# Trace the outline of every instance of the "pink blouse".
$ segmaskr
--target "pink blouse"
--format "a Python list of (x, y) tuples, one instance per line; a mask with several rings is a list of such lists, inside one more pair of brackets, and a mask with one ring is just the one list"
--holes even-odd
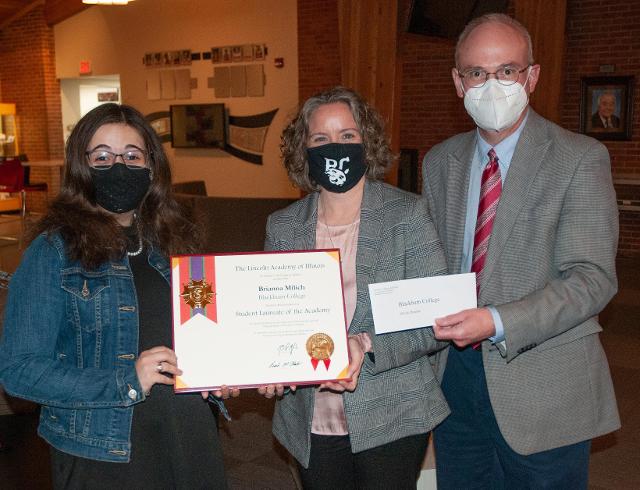
[[(318, 220), (316, 230), (316, 249), (335, 248), (340, 248), (347, 326), (351, 323), (355, 310), (357, 298), (356, 271), (356, 261), (358, 237), (360, 221), (359, 216), (356, 222), (345, 225), (329, 226)], [(348, 430), (344, 410), (342, 394), (326, 390), (322, 391), (318, 389), (315, 395), (314, 411), (311, 431), (316, 434), (327, 435), (348, 435)]]

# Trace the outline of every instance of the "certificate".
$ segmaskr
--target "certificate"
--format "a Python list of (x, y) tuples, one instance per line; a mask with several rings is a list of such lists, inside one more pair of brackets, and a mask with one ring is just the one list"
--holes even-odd
[(475, 273), (467, 273), (454, 275), (419, 278), (380, 283), (370, 284), (369, 288), (372, 312), (376, 334), (381, 334), (429, 326), (432, 326), (437, 318), (458, 312), (462, 310), (477, 307)]
[(316, 250), (293, 252), (274, 252), (171, 257), (174, 348), (182, 374), (176, 377), (175, 392), (183, 392), (215, 389), (223, 385), (246, 388), (267, 384), (311, 384), (346, 379), (349, 356), (339, 250)]

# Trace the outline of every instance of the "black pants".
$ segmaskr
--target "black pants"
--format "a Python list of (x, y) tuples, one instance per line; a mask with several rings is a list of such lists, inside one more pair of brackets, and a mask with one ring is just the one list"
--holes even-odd
[(349, 436), (327, 436), (311, 434), (311, 447), (310, 462), (308, 470), (298, 465), (302, 482), (305, 489), (317, 490), (384, 489), (415, 489), (417, 480), (426, 451), (428, 442), (428, 434), (421, 434), (407, 437), (372, 449), (357, 453), (352, 453)]

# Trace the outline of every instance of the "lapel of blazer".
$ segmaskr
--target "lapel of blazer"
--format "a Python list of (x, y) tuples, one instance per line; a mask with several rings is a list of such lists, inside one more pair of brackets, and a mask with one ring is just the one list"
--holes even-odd
[(368, 284), (374, 282), (379, 247), (382, 237), (382, 228), (384, 216), (383, 201), (383, 185), (379, 182), (366, 179), (362, 200), (356, 262), (357, 303), (353, 318), (349, 328), (353, 325), (356, 329), (362, 323), (370, 309), (368, 305)]
[(460, 273), (467, 207), (467, 200), (470, 170), (476, 146), (477, 131), (472, 131), (463, 135), (462, 139), (453, 152), (447, 155), (447, 174), (445, 196), (446, 208), (446, 237), (442, 237), (447, 242), (449, 269), (451, 273)]
[(551, 141), (547, 134), (545, 120), (530, 109), (529, 115), (524, 129), (517, 144), (502, 191), (491, 236), (483, 273), (483, 284), (490, 284), (491, 275), (507, 243), (517, 217), (526, 200), (529, 189), (540, 167), (543, 163)]
[(293, 246), (295, 250), (311, 250), (315, 249), (317, 217), (317, 211), (319, 192), (314, 192), (307, 196), (306, 204), (300, 214), (296, 216), (291, 224), (294, 235), (294, 242)]

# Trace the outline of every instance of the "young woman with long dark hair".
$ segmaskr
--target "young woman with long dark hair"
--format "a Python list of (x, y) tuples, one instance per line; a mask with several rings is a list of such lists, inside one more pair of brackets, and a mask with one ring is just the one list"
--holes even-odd
[(67, 141), (63, 183), (60, 193), (36, 227), (21, 263), (11, 281), (0, 353), (0, 379), (10, 394), (42, 404), (39, 433), (51, 446), (53, 483), (55, 488), (226, 488), (226, 484), (215, 418), (200, 394), (175, 395), (173, 391), (174, 376), (181, 372), (171, 346), (171, 311), (168, 255), (194, 251), (197, 230), (172, 196), (170, 167), (157, 135), (137, 110), (126, 105), (106, 104), (95, 108), (80, 120)]

